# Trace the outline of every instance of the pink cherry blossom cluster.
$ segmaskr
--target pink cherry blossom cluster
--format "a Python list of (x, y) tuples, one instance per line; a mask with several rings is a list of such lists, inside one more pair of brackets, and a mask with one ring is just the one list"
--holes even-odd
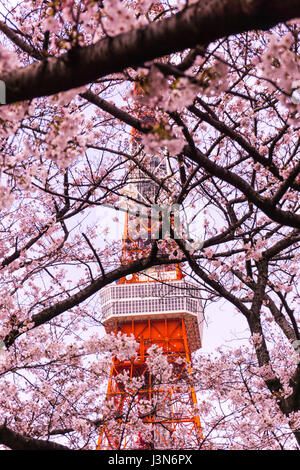
[[(291, 113), (299, 112), (300, 107), (300, 103), (293, 99), (293, 94), (299, 87), (298, 83), (300, 79), (300, 68), (297, 56), (293, 50), (292, 46), (294, 41), (293, 35), (290, 32), (282, 37), (278, 37), (275, 33), (269, 35), (269, 44), (268, 46), (262, 55), (259, 67), (260, 74), (268, 80), (267, 85), (271, 92), (273, 91), (277, 91), (279, 101), (292, 112)], [(296, 125), (298, 117), (291, 116), (290, 122)]]

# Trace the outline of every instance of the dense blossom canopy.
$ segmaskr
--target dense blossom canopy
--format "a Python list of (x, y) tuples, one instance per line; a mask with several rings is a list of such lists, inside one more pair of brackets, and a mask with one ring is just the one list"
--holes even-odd
[[(121, 428), (114, 409), (104, 399), (111, 356), (132, 358), (138, 349), (133, 337), (103, 336), (98, 294), (102, 288), (126, 275), (159, 265), (182, 262), (185, 273), (193, 278), (201, 293), (204, 312), (214, 303), (217, 315), (227, 314), (217, 308), (221, 300), (243, 317), (249, 327), (245, 344), (237, 349), (223, 349), (210, 356), (200, 352), (195, 356), (191, 378), (197, 391), (204, 438), (201, 449), (300, 449), (299, 267), (300, 111), (300, 10), (299, 0), (183, 0), (153, 2), (149, 0), (30, 0), (19, 2), (2, 0), (0, 11), (0, 78), (6, 86), (5, 104), (0, 107), (0, 269), (0, 445), (13, 449), (95, 449), (99, 425), (106, 421), (115, 433)], [(112, 218), (121, 220), (120, 203), (133, 167), (142, 170), (158, 189), (154, 200), (145, 201), (146, 208), (155, 202), (163, 190), (170, 204), (186, 204), (192, 214), (200, 210), (204, 245), (194, 249), (181, 238), (163, 252), (160, 241), (153, 240), (148, 250), (128, 264), (121, 263), (121, 243), (112, 233)], [(158, 384), (172, 381), (172, 368), (158, 348), (149, 350), (149, 367)], [(152, 403), (135, 403), (121, 423), (145, 437), (149, 431), (139, 416), (153, 412)], [(125, 375), (119, 378), (128, 394), (136, 394), (142, 383)], [(159, 159), (167, 158), (170, 170), (166, 176), (154, 170), (151, 161), (153, 153)], [(170, 448), (185, 448), (185, 435), (170, 440)], [(144, 93), (133, 94), (135, 83)], [(132, 128), (138, 137), (132, 146)]]

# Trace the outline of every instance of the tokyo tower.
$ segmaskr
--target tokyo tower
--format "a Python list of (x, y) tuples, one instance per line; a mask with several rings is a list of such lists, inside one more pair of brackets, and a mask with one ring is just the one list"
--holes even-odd
[[(102, 450), (151, 449), (172, 449), (176, 448), (197, 449), (201, 443), (202, 435), (200, 421), (197, 410), (197, 398), (190, 380), (191, 362), (191, 353), (201, 348), (203, 317), (199, 289), (193, 282), (186, 280), (179, 264), (156, 266), (139, 273), (128, 275), (117, 282), (106, 287), (100, 291), (100, 300), (102, 311), (102, 320), (107, 333), (133, 335), (139, 345), (137, 357), (132, 361), (112, 359), (111, 371), (105, 400), (116, 412), (118, 424), (113, 432), (108, 424), (101, 425), (97, 449)], [(166, 194), (159, 184), (168, 174), (169, 163), (167, 157), (151, 156), (139, 153), (139, 160), (147, 162), (147, 167), (156, 178), (154, 181), (140, 166), (129, 167), (125, 194), (145, 207), (149, 207), (154, 201), (160, 205), (166, 198)], [(138, 235), (143, 231), (133, 231), (131, 227), (132, 222), (136, 223), (137, 214), (126, 211), (121, 264), (127, 264), (141, 256), (145, 256), (149, 253), (153, 232), (157, 233), (157, 226), (159, 219), (152, 220), (149, 208), (145, 218), (139, 217), (139, 221), (148, 237)], [(148, 349), (154, 345), (159, 346), (173, 368), (173, 382), (157, 384), (147, 365)], [(134, 396), (130, 395), (116, 379), (119, 373), (126, 374), (133, 379), (140, 379), (142, 385)], [(146, 434), (139, 431), (132, 433), (130, 412), (136, 413), (149, 430)], [(140, 137), (138, 131), (132, 130), (131, 135), (132, 152), (138, 148)], [(140, 404), (148, 403), (149, 413), (142, 413)], [(139, 117), (146, 121), (152, 118), (143, 111)], [(162, 250), (168, 249), (168, 241), (161, 240)], [(170, 231), (173, 219), (170, 215)]]

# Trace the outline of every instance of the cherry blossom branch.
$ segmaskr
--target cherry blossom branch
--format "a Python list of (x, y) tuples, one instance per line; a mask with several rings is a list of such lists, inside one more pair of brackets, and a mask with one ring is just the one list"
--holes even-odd
[(108, 113), (142, 133), (148, 132), (151, 128), (147, 127), (143, 122), (143, 121), (131, 115), (125, 111), (117, 107), (113, 104), (108, 102), (96, 94), (89, 90), (80, 94), (80, 96), (103, 110)]
[(184, 254), (188, 262), (194, 273), (198, 275), (202, 280), (217, 292), (220, 296), (224, 298), (230, 302), (235, 306), (243, 313), (246, 318), (248, 317), (250, 312), (248, 308), (235, 296), (221, 284), (221, 283), (210, 278), (191, 255), (189, 253), (185, 248), (183, 244), (180, 240), (176, 240), (178, 245)]
[(139, 260), (133, 261), (126, 265), (123, 265), (112, 271), (98, 277), (87, 286), (68, 298), (57, 302), (55, 304), (44, 309), (38, 313), (32, 315), (31, 319), (25, 322), (21, 322), (5, 337), (4, 341), (7, 347), (11, 346), (18, 337), (28, 330), (26, 326), (29, 322), (32, 324), (29, 329), (35, 328), (49, 321), (59, 315), (69, 310), (78, 305), (96, 293), (102, 288), (128, 274), (136, 273), (155, 265), (173, 264), (182, 262), (182, 259), (172, 259), (170, 260), (168, 255), (156, 256), (157, 247), (155, 242), (148, 258), (144, 258)]
[(293, 328), (291, 328), (285, 317), (277, 307), (274, 301), (270, 297), (266, 295), (266, 299), (268, 300), (268, 306), (276, 322), (280, 327), (290, 341), (292, 341), (296, 339), (300, 339), (299, 329), (295, 318), (294, 313), (289, 307), (286, 300), (281, 292), (276, 292), (290, 319)]
[(277, 191), (272, 198), (271, 202), (275, 207), (277, 203), (278, 203), (289, 188), (290, 187), (296, 187), (293, 183), (295, 179), (296, 179), (300, 172), (300, 162), (298, 162), (287, 177), (280, 186)]
[(283, 238), (276, 243), (274, 245), (263, 252), (262, 255), (264, 259), (270, 259), (278, 254), (283, 250), (296, 243), (300, 241), (300, 234), (298, 229), (292, 231)]
[(44, 58), (43, 54), (35, 48), (30, 45), (20, 37), (20, 35), (14, 30), (8, 26), (2, 21), (0, 21), (0, 31), (1, 31), (18, 47), (24, 52), (26, 53), (30, 56), (38, 60), (40, 60)]
[(25, 246), (21, 249), (17, 249), (10, 255), (4, 258), (0, 265), (0, 270), (7, 266), (20, 257), (21, 253), (28, 250), (30, 248), (46, 233), (50, 226), (50, 224), (47, 224), (49, 225), (45, 225), (40, 231), (39, 234), (34, 237), (27, 242)]
[(174, 52), (192, 48), (199, 44), (207, 44), (223, 37), (255, 29), (269, 29), (277, 24), (300, 16), (300, 5), (298, 0), (288, 0), (284, 3), (280, 0), (229, 0), (225, 2), (218, 0), (212, 0), (204, 3), (200, 1), (193, 5), (168, 18), (150, 24), (144, 27), (113, 37), (106, 38), (86, 47), (75, 47), (58, 58), (47, 58), (41, 63), (35, 63), (6, 74), (3, 78), (6, 84), (8, 104), (18, 101), (29, 100), (37, 97), (46, 96), (82, 86), (92, 82), (103, 76), (121, 71), (128, 67), (133, 67)]
[(212, 175), (217, 177), (233, 186), (245, 195), (249, 202), (251, 202), (265, 213), (269, 217), (274, 221), (291, 227), (300, 228), (300, 216), (292, 213), (288, 211), (284, 211), (278, 208), (273, 206), (271, 199), (265, 198), (259, 195), (246, 181), (236, 174), (218, 165), (211, 160), (199, 150), (192, 149), (187, 146), (184, 149), (184, 153), (194, 161), (201, 166)]
[(22, 435), (10, 429), (4, 424), (0, 426), (0, 443), (13, 450), (48, 450), (52, 451), (63, 450), (72, 450), (64, 445), (49, 441), (34, 438)]
[(102, 264), (98, 254), (96, 250), (89, 239), (85, 233), (82, 233), (83, 236), (88, 244), (96, 259), (100, 268), (103, 279), (105, 276), (105, 272)]
[[(266, 304), (272, 314), (275, 321), (282, 330), (289, 341), (292, 341), (299, 338), (299, 333), (296, 321), (285, 300), (280, 292), (275, 293), (280, 297), (281, 301), (285, 308), (291, 321), (293, 328), (290, 325), (284, 315), (279, 309), (276, 304), (270, 296), (265, 292), (264, 295), (264, 301), (266, 301)], [(235, 268), (231, 268), (232, 273), (242, 282), (249, 288), (254, 292), (255, 288), (255, 284), (254, 280), (248, 280), (249, 274), (246, 279), (245, 276), (240, 270)]]
[[(215, 114), (212, 116), (207, 113), (205, 113), (200, 110), (193, 105), (188, 108), (188, 109), (203, 120), (211, 125), (220, 132), (231, 138), (231, 139), (239, 144), (253, 159), (255, 161), (259, 163), (281, 181), (285, 180), (281, 175), (276, 165), (275, 165), (268, 159), (262, 156), (257, 149), (250, 144), (246, 139), (237, 132), (229, 127), (225, 123), (220, 121)], [(298, 173), (294, 175), (295, 176), (290, 178), (288, 182), (285, 182), (285, 189), (290, 185), (294, 188), (300, 190), (300, 185), (293, 182)], [(276, 203), (278, 198), (274, 199), (274, 206)], [(199, 101), (203, 104), (202, 100)]]

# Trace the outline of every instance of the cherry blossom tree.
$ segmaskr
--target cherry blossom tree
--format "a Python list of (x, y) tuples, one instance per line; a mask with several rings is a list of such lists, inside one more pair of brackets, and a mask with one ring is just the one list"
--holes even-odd
[[(202, 295), (204, 309), (223, 300), (248, 323), (248, 345), (238, 349), (218, 352), (214, 357), (198, 354), (191, 374), (199, 394), (199, 410), (203, 426), (203, 449), (300, 449), (300, 362), (296, 351), (299, 344), (299, 245), (300, 131), (299, 0), (259, 0), (161, 1), (159, 5), (147, 0), (67, 0), (47, 2), (29, 0), (19, 3), (1, 1), (0, 77), (6, 93), (0, 112), (1, 125), (0, 244), (1, 266), (0, 444), (10, 449), (95, 449), (99, 425), (108, 419), (113, 427), (115, 416), (102, 414), (106, 380), (112, 354), (132, 356), (136, 347), (132, 338), (102, 337), (101, 316), (97, 294), (103, 287), (129, 274), (159, 265), (181, 263), (186, 274), (194, 279)], [(124, 265), (121, 258), (121, 242), (110, 235), (111, 220), (99, 225), (104, 206), (116, 207), (111, 218), (120, 216), (120, 203), (134, 167), (144, 172), (156, 188), (155, 198), (144, 203), (150, 207), (164, 191), (172, 205), (188, 203), (191, 209), (202, 211), (205, 236), (202, 248), (188, 249), (184, 239), (176, 239), (167, 253), (155, 239), (136, 260)], [(170, 171), (164, 176), (153, 168), (150, 155), (168, 159)], [(147, 432), (139, 419), (133, 432)], [(134, 85), (143, 90), (143, 94), (133, 94)], [(175, 446), (185, 446), (180, 438)], [(152, 350), (149, 360), (159, 353)]]

